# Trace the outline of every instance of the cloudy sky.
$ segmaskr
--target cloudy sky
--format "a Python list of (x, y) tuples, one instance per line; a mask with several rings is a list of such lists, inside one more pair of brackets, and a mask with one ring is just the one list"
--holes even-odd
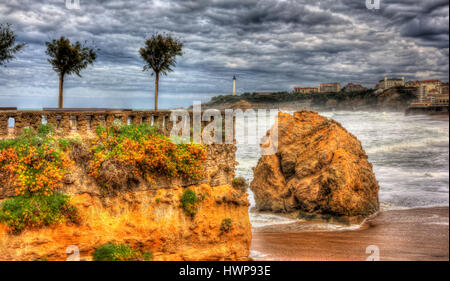
[(49, 65), (45, 53), (45, 42), (63, 35), (73, 40), (85, 41), (100, 49), (96, 63), (82, 72), (83, 77), (67, 77), (65, 85), (65, 107), (84, 106), (138, 108), (153, 108), (154, 78), (142, 71), (143, 62), (137, 54), (146, 37), (156, 32), (165, 32), (180, 38), (185, 44), (184, 55), (179, 58), (174, 72), (160, 80), (160, 108), (169, 108), (191, 105), (193, 100), (208, 101), (213, 95), (230, 93), (232, 89), (232, 75), (238, 77), (238, 92), (273, 91), (292, 90), (292, 86), (316, 86), (320, 82), (357, 82), (371, 87), (386, 75), (411, 79), (449, 79), (449, 0), (381, 0), (381, 9), (373, 10), (366, 9), (366, 0), (206, 0), (191, 1), (159, 0), (80, 0), (80, 10), (67, 9), (65, 0), (0, 0), (0, 23), (10, 23), (17, 32), (19, 42), (27, 43), (26, 48), (5, 68), (0, 68), (0, 106), (17, 106), (23, 108), (53, 107), (57, 105), (58, 78)]

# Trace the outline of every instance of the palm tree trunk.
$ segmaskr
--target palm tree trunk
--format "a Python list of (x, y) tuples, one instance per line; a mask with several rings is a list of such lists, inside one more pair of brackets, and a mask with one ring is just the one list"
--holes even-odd
[(155, 111), (159, 110), (158, 109), (158, 98), (159, 82), (159, 74), (160, 73), (156, 72), (155, 79)]
[(58, 106), (60, 109), (63, 108), (63, 88), (64, 78), (64, 74), (60, 74), (59, 83), (59, 95)]

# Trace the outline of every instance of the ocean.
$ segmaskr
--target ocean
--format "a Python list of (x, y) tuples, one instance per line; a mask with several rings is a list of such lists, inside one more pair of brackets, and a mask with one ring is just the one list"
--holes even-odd
[[(449, 126), (448, 117), (423, 115), (407, 116), (400, 112), (324, 111), (319, 114), (337, 121), (360, 140), (371, 162), (380, 187), (379, 196), (382, 211), (404, 209), (443, 206), (449, 206)], [(237, 144), (236, 159), (239, 163), (236, 170), (237, 176), (242, 176), (251, 182), (253, 175), (252, 167), (255, 167), (260, 157), (258, 145)], [(275, 224), (290, 223), (294, 221), (274, 214), (266, 214), (250, 211), (250, 220), (253, 227)], [(249, 190), (250, 210), (255, 206), (252, 192)], [(249, 119), (248, 128), (256, 126), (257, 119)], [(258, 137), (264, 136), (265, 132), (258, 132)], [(340, 226), (329, 226), (334, 229)]]

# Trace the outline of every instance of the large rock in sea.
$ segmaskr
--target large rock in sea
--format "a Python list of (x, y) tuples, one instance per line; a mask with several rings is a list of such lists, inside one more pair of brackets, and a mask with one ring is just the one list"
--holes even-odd
[(368, 158), (357, 138), (350, 133), (337, 122), (310, 111), (297, 111), (292, 115), (285, 113), (280, 113), (278, 117), (278, 146), (276, 154), (262, 156), (254, 170), (254, 178), (250, 187), (255, 196), (257, 210), (288, 213), (298, 211), (302, 214), (311, 214), (330, 215), (334, 217), (347, 216), (365, 217), (374, 213), (379, 209), (378, 193), (379, 187)]

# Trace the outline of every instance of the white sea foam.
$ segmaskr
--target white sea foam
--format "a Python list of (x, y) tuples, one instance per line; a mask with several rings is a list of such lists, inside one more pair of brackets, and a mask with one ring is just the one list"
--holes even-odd
[(386, 152), (391, 152), (397, 150), (403, 150), (417, 148), (426, 148), (437, 144), (448, 145), (448, 137), (441, 137), (437, 138), (425, 138), (412, 141), (408, 140), (398, 142), (394, 144), (390, 144), (371, 147), (366, 148), (366, 154), (373, 154), (381, 152), (385, 153)]
[(430, 222), (426, 224), (437, 225), (442, 225), (449, 226), (449, 222)]
[(380, 210), (383, 211), (388, 211), (399, 210), (403, 210), (408, 209), (407, 207), (397, 206), (390, 203), (384, 202), (380, 202)]
[(253, 227), (259, 227), (271, 225), (284, 224), (288, 224), (297, 222), (299, 220), (293, 219), (291, 219), (273, 214), (267, 213), (260, 213), (250, 212), (249, 214), (251, 222)]
[(276, 259), (267, 254), (264, 254), (258, 251), (252, 250), (251, 251), (249, 256), (254, 259), (257, 260), (274, 260)]
[(297, 229), (303, 232), (332, 231), (345, 231), (356, 230), (360, 228), (361, 228), (362, 224), (355, 224), (347, 225), (324, 223), (306, 223), (300, 225), (302, 226)]

